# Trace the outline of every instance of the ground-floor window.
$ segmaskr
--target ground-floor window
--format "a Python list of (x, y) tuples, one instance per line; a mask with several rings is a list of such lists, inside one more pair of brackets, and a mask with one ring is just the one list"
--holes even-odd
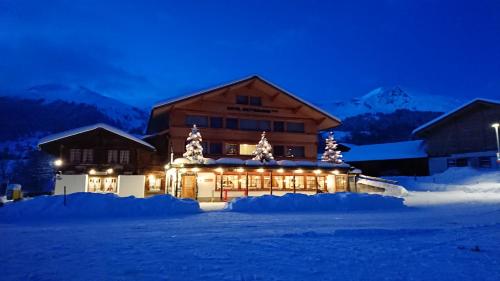
[(492, 159), (493, 158), (485, 156), (487, 157), (479, 157), (478, 160), (478, 164), (480, 168), (491, 168), (492, 166)]
[(162, 177), (158, 177), (154, 175), (149, 175), (147, 178), (146, 186), (148, 191), (151, 192), (158, 192), (162, 190), (162, 186), (163, 182)]
[(115, 177), (89, 177), (88, 182), (88, 191), (91, 192), (116, 193), (117, 193), (117, 178)]
[[(216, 190), (220, 190), (221, 185), (226, 190), (243, 190), (247, 188), (250, 190), (271, 190), (271, 181), (273, 190), (285, 190), (289, 191), (296, 190), (308, 190), (312, 191), (321, 190), (326, 190), (326, 176), (304, 175), (271, 175), (268, 173), (258, 174), (222, 175), (222, 182), (220, 174), (216, 175)], [(248, 188), (246, 183), (248, 177)]]

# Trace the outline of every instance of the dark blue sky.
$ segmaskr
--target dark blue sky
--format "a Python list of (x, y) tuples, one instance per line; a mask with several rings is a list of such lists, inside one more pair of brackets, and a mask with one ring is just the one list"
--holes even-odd
[(399, 1), (180, 1), (176, 3), (165, 1), (0, 1), (0, 88), (17, 89), (43, 83), (62, 83), (79, 84), (131, 103), (140, 102), (148, 107), (152, 102), (253, 74), (258, 74), (303, 97), (313, 100), (324, 98), (339, 100), (362, 95), (377, 87), (399, 85), (410, 91), (467, 98), (477, 97), (500, 98), (500, 1), (439, 1), (431, 0)]

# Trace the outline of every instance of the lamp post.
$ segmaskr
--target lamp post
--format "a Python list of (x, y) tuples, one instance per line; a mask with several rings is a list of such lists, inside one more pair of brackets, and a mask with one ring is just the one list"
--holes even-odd
[(500, 123), (497, 122), (497, 123), (492, 124), (491, 126), (495, 129), (497, 145), (497, 162), (500, 161), (500, 148), (499, 131)]

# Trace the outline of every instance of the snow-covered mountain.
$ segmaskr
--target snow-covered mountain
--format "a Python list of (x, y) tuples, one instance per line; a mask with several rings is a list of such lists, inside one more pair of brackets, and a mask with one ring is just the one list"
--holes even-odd
[(133, 106), (124, 103), (115, 99), (108, 97), (82, 86), (73, 86), (58, 84), (45, 84), (32, 87), (9, 95), (13, 97), (32, 100), (41, 100), (46, 104), (58, 101), (68, 102), (78, 104), (83, 104), (96, 107), (98, 111), (107, 116), (122, 128), (128, 130), (136, 130), (139, 128), (144, 128), (147, 117), (147, 113), (143, 110)]
[(464, 102), (453, 98), (436, 95), (420, 94), (411, 94), (404, 90), (399, 86), (387, 88), (381, 87), (373, 90), (367, 94), (347, 101), (338, 101), (323, 103), (318, 105), (324, 108), (336, 116), (343, 118), (354, 116), (365, 113), (390, 113), (400, 109), (405, 109), (415, 111), (422, 111), (445, 112), (458, 106)]

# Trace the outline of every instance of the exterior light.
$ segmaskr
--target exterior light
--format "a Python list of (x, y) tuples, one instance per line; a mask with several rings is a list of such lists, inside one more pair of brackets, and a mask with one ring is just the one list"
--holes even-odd
[(245, 171), (244, 168), (237, 168), (236, 171), (240, 173), (243, 173)]
[(303, 173), (303, 170), (302, 169), (298, 169), (293, 172), (297, 173)]
[(215, 171), (219, 173), (223, 173), (223, 169), (219, 167), (220, 168), (216, 168)]
[(166, 164), (164, 167), (165, 171), (166, 170), (170, 169), (170, 164)]
[(491, 125), (494, 129), (495, 130), (497, 145), (497, 162), (500, 163), (500, 141), (499, 132), (500, 122), (499, 124), (498, 122)]
[(264, 169), (263, 168), (259, 168), (258, 170), (257, 168), (257, 172), (262, 173), (264, 172)]
[(60, 159), (57, 159), (53, 162), (54, 166), (59, 167), (61, 167), (63, 163), (64, 162)]
[(89, 169), (89, 174), (91, 175), (95, 175), (96, 174), (96, 170), (95, 169), (91, 169), (90, 171)]
[(331, 172), (335, 175), (338, 175), (339, 173), (339, 171), (337, 170), (335, 170)]
[(278, 173), (282, 173), (285, 171), (281, 168), (277, 170)]
[(198, 172), (201, 170), (197, 167), (195, 167), (190, 170), (194, 172)]
[(315, 170), (312, 172), (315, 172), (313, 173), (317, 175), (321, 173), (321, 170), (317, 169), (319, 170)]
[(111, 174), (115, 171), (111, 168), (110, 168), (106, 170), (107, 175), (108, 174)]

